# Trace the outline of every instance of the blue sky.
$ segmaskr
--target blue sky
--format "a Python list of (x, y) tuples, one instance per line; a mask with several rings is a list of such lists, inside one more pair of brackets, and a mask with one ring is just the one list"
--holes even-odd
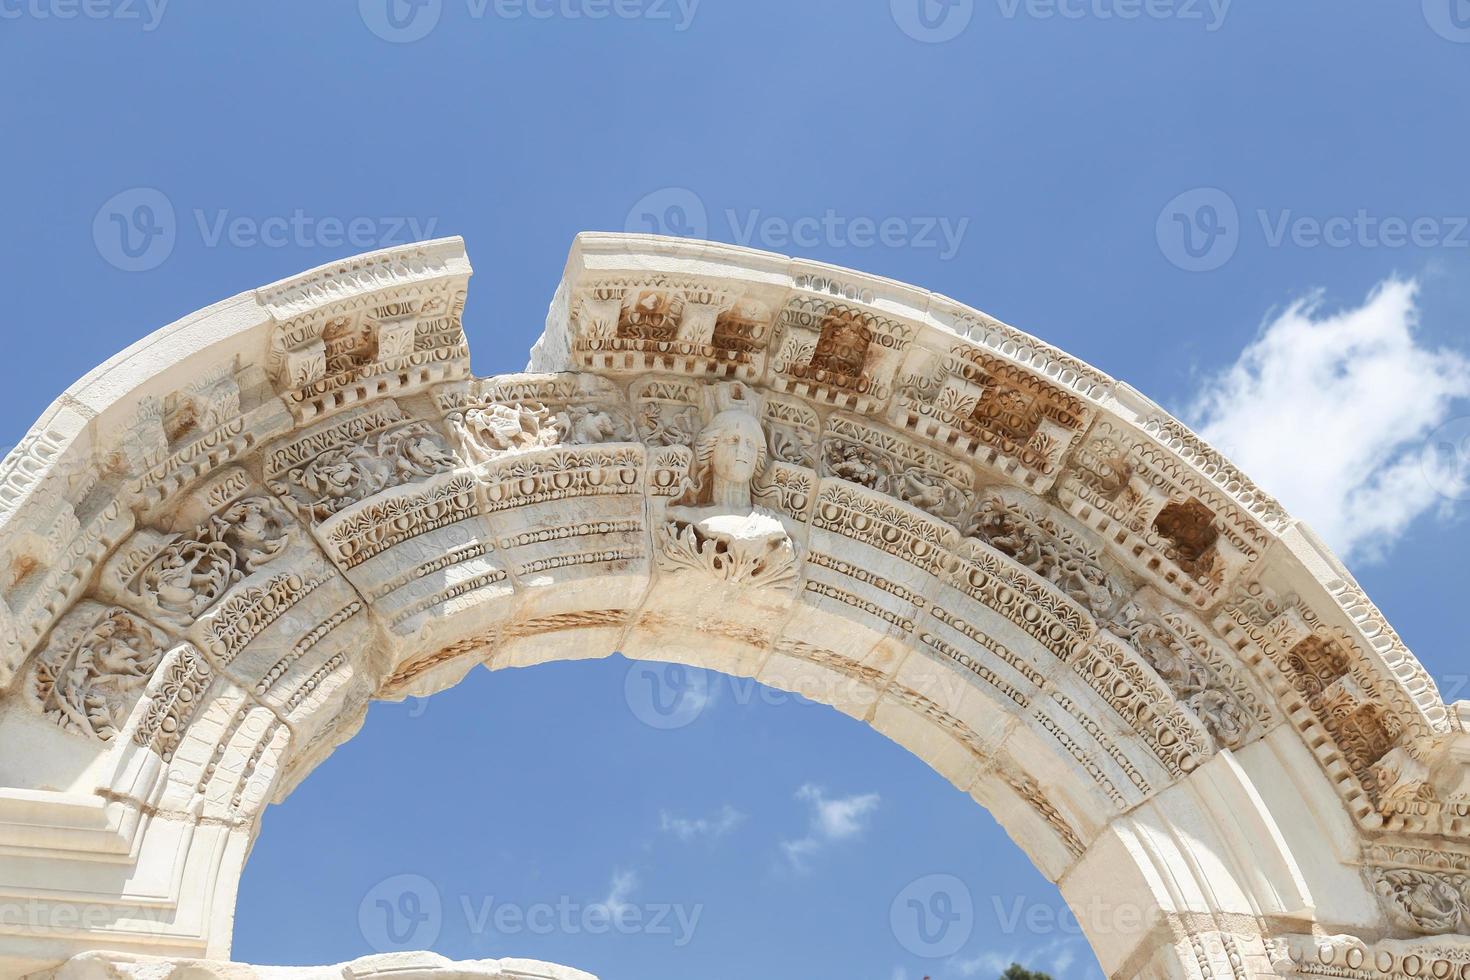
[[(581, 228), (690, 232), (862, 268), (951, 294), (1082, 356), (1194, 422), (1347, 554), (1354, 571), (1451, 696), (1469, 697), (1462, 606), (1470, 382), (1465, 92), (1470, 81), (1470, 1), (1260, 0), (452, 0), (257, 0), (244, 4), (143, 0), (0, 0), (0, 177), (7, 356), (0, 442), (14, 442), (61, 388), (133, 340), (200, 306), (345, 254), (425, 236), (463, 234), (477, 269), (465, 321), (479, 374), (519, 370), (539, 329), (571, 238)], [(989, 978), (1012, 956), (1071, 979), (1098, 972), (1056, 895), (983, 811), (893, 744), (835, 712), (739, 682), (633, 666), (617, 658), (471, 678), (432, 701), (375, 707), (364, 730), (267, 819), (240, 892), (235, 957), (256, 963), (334, 963), (407, 940), (458, 958), (521, 955), (574, 964), (610, 980), (688, 977)], [(921, 935), (899, 915), (919, 888), (949, 929)], [(683, 696), (684, 713), (662, 714), (649, 695)], [(608, 926), (598, 910), (643, 923), (632, 935)]]

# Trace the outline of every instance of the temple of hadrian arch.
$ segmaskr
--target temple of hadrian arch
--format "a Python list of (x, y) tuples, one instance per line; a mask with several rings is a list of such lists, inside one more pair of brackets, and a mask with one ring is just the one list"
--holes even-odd
[[(228, 965), (236, 886), (263, 814), (360, 726), (370, 700), (431, 695), (480, 665), (492, 670), (608, 653), (708, 667), (823, 700), (899, 742), (990, 811), (1075, 908), (1109, 976), (1219, 980), (1283, 976), (1470, 980), (1470, 703), (1446, 705), (1426, 672), (1328, 549), (1216, 452), (1135, 390), (1021, 332), (938, 294), (855, 272), (735, 247), (643, 236), (592, 234), (577, 239), (526, 374), (474, 379), (460, 320), (471, 270), (459, 239), (361, 255), (225, 301), (145, 338), (62, 394), (0, 468), (0, 977), (185, 980), (225, 977), (583, 977), (565, 969), (510, 960), (455, 967), (427, 952), (292, 973)], [(1100, 928), (1088, 908), (1135, 907), (1136, 929)]]

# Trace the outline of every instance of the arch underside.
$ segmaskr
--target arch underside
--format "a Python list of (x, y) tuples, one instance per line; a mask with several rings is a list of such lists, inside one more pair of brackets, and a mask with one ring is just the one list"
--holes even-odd
[(493, 670), (616, 652), (719, 669), (830, 704), (900, 742), (991, 811), (1075, 909), (1106, 971), (1117, 977), (1470, 976), (1470, 705), (1445, 705), (1420, 664), (1316, 537), (1180, 424), (1128, 387), (995, 320), (938, 295), (863, 274), (738, 248), (641, 236), (582, 235), (575, 244), (528, 374), (473, 379), (460, 320), (470, 269), (458, 239), (359, 256), (224, 302), (155, 334), (95, 371), (56, 402), (0, 469), (0, 554), (9, 556), (0, 623), (0, 973), (47, 970), (83, 951), (227, 961), (236, 884), (266, 804), (280, 799), (359, 726), (370, 699), (432, 694), (481, 664)]

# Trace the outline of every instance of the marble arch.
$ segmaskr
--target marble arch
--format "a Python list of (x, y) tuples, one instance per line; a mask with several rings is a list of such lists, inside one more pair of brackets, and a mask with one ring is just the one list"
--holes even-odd
[[(1220, 455), (1135, 390), (1021, 332), (938, 294), (851, 271), (740, 248), (643, 236), (589, 234), (578, 237), (526, 374), (474, 379), (460, 319), (471, 269), (457, 238), (358, 256), (228, 300), (164, 328), (95, 370), (53, 404), (0, 469), (0, 976), (224, 977), (236, 885), (266, 804), (281, 799), (360, 724), (369, 700), (433, 693), (482, 663), (492, 670), (608, 652), (708, 666), (822, 699), (894, 738), (989, 809), (1077, 910), (1109, 975), (1224, 980), (1273, 976), (1470, 979), (1470, 703), (1445, 704), (1426, 672), (1328, 549)], [(442, 959), (359, 964), (344, 975), (450, 976)], [(479, 964), (477, 976), (572, 976), (513, 964)], [(1127, 928), (1106, 909), (1136, 909)]]

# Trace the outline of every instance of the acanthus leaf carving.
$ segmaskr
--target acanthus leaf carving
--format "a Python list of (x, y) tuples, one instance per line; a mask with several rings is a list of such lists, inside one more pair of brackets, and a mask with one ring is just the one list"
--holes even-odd
[(120, 731), (158, 664), (166, 640), (161, 632), (130, 611), (88, 601), (78, 606), (54, 632), (51, 643), (36, 663), (30, 691), (39, 710), (62, 729), (108, 741)]
[(1375, 889), (1392, 917), (1404, 928), (1430, 935), (1456, 932), (1462, 929), (1470, 912), (1470, 875), (1438, 872), (1412, 868), (1378, 869), (1375, 880)]
[(164, 539), (167, 543), (138, 571), (131, 588), (165, 623), (175, 627), (186, 627), (214, 605), (231, 587), (280, 557), (287, 550), (294, 532), (289, 518), (270, 497), (249, 495), (236, 500), (191, 531)]
[(306, 517), (318, 523), (385, 490), (452, 471), (460, 464), (437, 433), (424, 421), (409, 421), (375, 431), (328, 449), (282, 472), (271, 481), (272, 489), (293, 502)]

